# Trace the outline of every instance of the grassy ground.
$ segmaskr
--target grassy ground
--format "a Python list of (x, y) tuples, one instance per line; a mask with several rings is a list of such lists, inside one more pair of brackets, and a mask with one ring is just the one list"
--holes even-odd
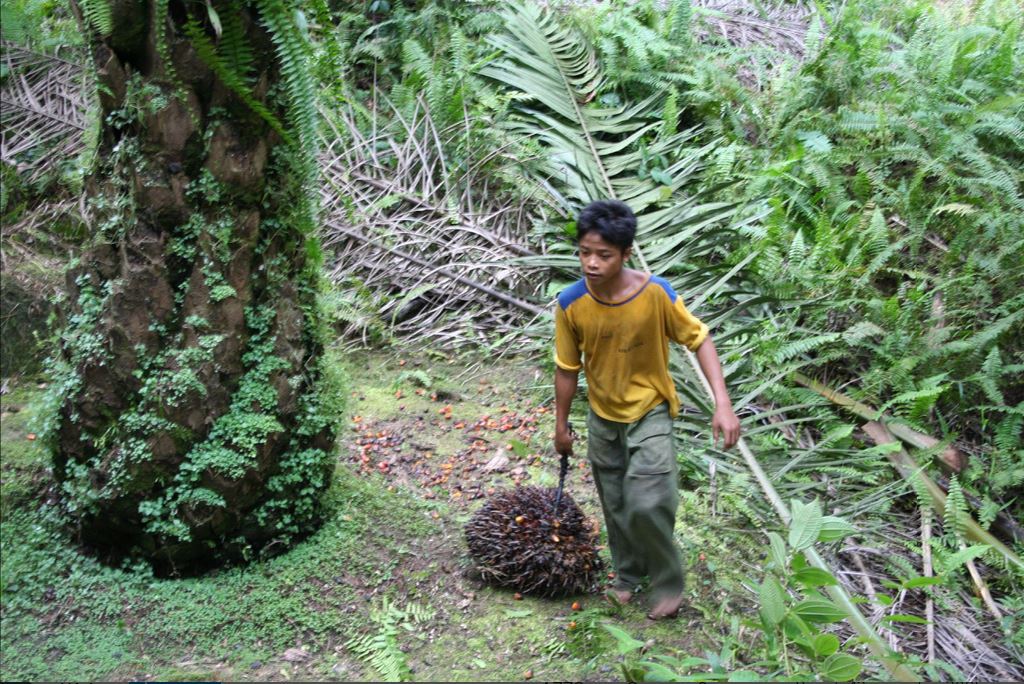
[[(660, 652), (701, 655), (743, 638), (743, 628), (733, 616), (750, 610), (749, 593), (742, 586), (759, 551), (744, 531), (724, 532), (729, 518), (710, 519), (708, 503), (699, 491), (684, 494), (678, 533), (688, 564), (689, 607), (677, 620), (655, 623), (645, 620), (643, 604), (616, 609), (591, 596), (552, 600), (515, 597), (511, 592), (485, 586), (473, 579), (461, 531), (474, 510), (494, 489), (520, 482), (550, 486), (556, 482), (557, 462), (549, 448), (552, 425), (546, 372), (527, 362), (451, 359), (435, 353), (412, 358), (365, 353), (349, 358), (352, 393), (349, 415), (341, 432), (336, 480), (328, 496), (328, 519), (321, 529), (289, 553), (267, 561), (186, 580), (156, 579), (144, 567), (108, 568), (79, 553), (62, 526), (44, 450), (31, 437), (38, 386), (22, 384), (2, 397), (2, 650), (0, 676), (3, 680), (270, 680), (299, 679), (380, 680), (389, 675), (421, 681), (476, 681), (609, 679), (620, 677), (616, 642), (601, 624), (613, 624)], [(593, 485), (583, 459), (576, 459), (566, 487), (588, 515), (599, 516)]]

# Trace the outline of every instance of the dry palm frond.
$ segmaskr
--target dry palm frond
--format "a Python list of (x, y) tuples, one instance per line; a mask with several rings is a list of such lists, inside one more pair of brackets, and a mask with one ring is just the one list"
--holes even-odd
[[(773, 2), (769, 0), (690, 0), (686, 13), (689, 17), (689, 30), (693, 40), (706, 44), (723, 44), (728, 47), (719, 56), (728, 61), (737, 60), (738, 64), (732, 66), (740, 83), (749, 89), (760, 90), (768, 79), (764, 77), (787, 63), (804, 61), (821, 43), (823, 31), (811, 34), (819, 9), (815, 4), (798, 0), (791, 2)], [(577, 6), (592, 4), (586, 0), (563, 0), (562, 2), (538, 3), (562, 10), (569, 10)], [(680, 3), (669, 0), (660, 0), (654, 4), (663, 13), (675, 11), (672, 6)]]
[[(805, 56), (806, 48), (805, 41), (807, 32), (816, 11), (813, 3), (806, 3), (799, 0), (792, 2), (778, 2), (751, 0), (692, 0), (694, 37), (701, 41), (721, 39), (736, 47), (745, 48), (768, 47), (800, 60)], [(559, 2), (537, 2), (542, 6), (563, 10), (592, 3), (587, 0), (563, 0)], [(656, 4), (663, 11), (667, 11), (673, 0), (662, 0)]]
[(736, 77), (747, 88), (758, 90), (763, 87), (766, 73), (771, 74), (789, 62), (802, 62), (808, 58), (808, 50), (816, 50), (822, 35), (819, 31), (817, 39), (808, 40), (808, 33), (817, 16), (813, 7), (802, 3), (771, 3), (746, 0), (698, 0), (693, 3), (694, 9), (693, 27), (695, 38), (702, 42), (725, 42), (729, 47), (729, 52), (738, 51), (745, 61), (736, 66)]
[[(1003, 640), (1000, 626), (989, 614), (973, 605), (971, 595), (947, 583), (911, 589), (899, 588), (892, 592), (890, 605), (871, 603), (868, 616), (873, 624), (880, 625), (894, 616), (908, 615), (920, 618), (926, 617), (929, 595), (934, 599), (934, 619), (932, 623), (935, 658), (959, 670), (965, 681), (1024, 681), (1024, 664), (1019, 653)], [(875, 587), (900, 585), (904, 579), (901, 568), (915, 568), (921, 559), (914, 547), (921, 542), (907, 532), (919, 524), (917, 512), (902, 513), (892, 512), (887, 529), (877, 531), (859, 546), (848, 543), (841, 548), (834, 560), (834, 567), (841, 567), (838, 578), (851, 586), (867, 581)], [(887, 625), (894, 634), (894, 642), (903, 653), (927, 657), (929, 650), (929, 625), (897, 619)], [(960, 679), (949, 672), (943, 672), (945, 678)]]
[[(464, 135), (464, 130), (436, 130), (426, 100), (421, 98), (409, 121), (394, 111), (400, 131), (362, 132), (350, 112), (340, 113), (334, 139), (325, 142), (321, 160), (323, 175), (322, 197), (325, 209), (324, 246), (331, 254), (329, 270), (332, 280), (344, 289), (370, 293), (364, 305), (373, 308), (378, 324), (403, 336), (407, 342), (429, 342), (446, 346), (487, 345), (509, 333), (514, 333), (543, 312), (543, 279), (538, 269), (512, 266), (508, 260), (534, 254), (525, 242), (531, 221), (526, 195), (510, 204), (508, 194), (491, 198), (484, 178), (477, 176), (476, 167), (456, 172), (445, 158), (445, 144), (451, 136)], [(366, 316), (349, 322), (347, 333), (364, 332)]]
[[(3, 275), (0, 284), (0, 325), (4, 330), (4, 374), (17, 373), (30, 367), (42, 357), (36, 351), (39, 338), (45, 338), (50, 330), (48, 321), (63, 290), (63, 276), (69, 253), (73, 254), (76, 250), (68, 237), (83, 224), (77, 201), (66, 199), (47, 202), (22, 212), (17, 220), (0, 223), (0, 271)], [(67, 226), (66, 235), (54, 229), (55, 225)]]
[(89, 106), (88, 91), (83, 85), (85, 70), (80, 64), (51, 55), (39, 53), (5, 42), (2, 46), (2, 60), (6, 73), (0, 93), (0, 160), (13, 166), (32, 180), (54, 169), (59, 163), (81, 151)]
[(753, 2), (749, 0), (696, 0), (693, 4), (695, 10), (697, 37), (702, 41), (715, 36), (739, 48), (768, 47), (799, 60), (805, 56), (806, 34), (814, 15), (813, 7), (799, 3), (783, 3)]
[(65, 239), (52, 229), (53, 225), (83, 226), (84, 222), (80, 212), (81, 207), (78, 201), (68, 199), (44, 203), (24, 212), (17, 221), (3, 224), (0, 228), (0, 244), (4, 245), (0, 253), (0, 264), (5, 280), (10, 279), (16, 281), (29, 291), (38, 293), (42, 299), (54, 300), (62, 286), (62, 273), (68, 247)]
[[(930, 673), (931, 678), (970, 681), (1022, 681), (1024, 666), (1018, 646), (1003, 638), (1004, 626), (977, 605), (977, 600), (968, 593), (969, 581), (959, 582), (949, 575), (964, 571), (948, 566), (942, 583), (930, 586), (905, 586), (920, 570), (920, 540), (914, 535), (919, 525), (919, 503), (907, 486), (887, 485), (861, 486), (851, 476), (844, 480), (841, 493), (818, 473), (819, 464), (852, 468), (878, 469), (876, 461), (886, 459), (880, 453), (862, 462), (836, 452), (818, 462), (806, 461), (793, 465), (815, 448), (806, 428), (798, 431), (783, 429), (803, 421), (800, 408), (813, 409), (812, 404), (775, 410), (756, 409), (754, 417), (745, 420), (749, 435), (770, 424), (791, 446), (777, 453), (762, 450), (761, 461), (781, 489), (785, 489), (784, 470), (804, 473), (795, 482), (798, 497), (821, 494), (835, 512), (863, 524), (856, 541), (850, 539), (827, 559), (833, 573), (851, 593), (862, 592), (872, 599), (861, 606), (866, 618), (893, 651), (925, 660), (933, 648), (937, 669)], [(732, 455), (712, 452), (726, 472), (736, 472)], [(1016, 567), (1002, 572), (996, 567), (988, 568), (976, 561), (989, 580), (1014, 572)], [(857, 636), (848, 624), (836, 627), (844, 641)], [(765, 521), (771, 518), (757, 506), (751, 505), (747, 513)], [(874, 512), (878, 498), (887, 501), (883, 522)], [(929, 615), (929, 597), (933, 598), (931, 624), (915, 622)], [(938, 530), (932, 538), (942, 536), (942, 520), (931, 521)], [(877, 600), (882, 591), (888, 594), (890, 601)], [(946, 558), (953, 556), (955, 549), (947, 549)]]

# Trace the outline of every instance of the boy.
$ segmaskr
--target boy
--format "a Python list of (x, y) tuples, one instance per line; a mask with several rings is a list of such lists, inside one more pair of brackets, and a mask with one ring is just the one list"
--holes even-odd
[(678, 499), (678, 468), (671, 427), (680, 405), (668, 368), (668, 340), (673, 340), (694, 351), (712, 387), (716, 406), (711, 426), (716, 443), (721, 432), (727, 449), (738, 441), (740, 427), (726, 390), (718, 357), (706, 325), (690, 314), (665, 279), (623, 267), (630, 255), (636, 230), (636, 217), (624, 202), (604, 199), (585, 206), (577, 222), (578, 253), (584, 278), (560, 293), (556, 307), (555, 360), (556, 427), (554, 446), (559, 455), (573, 453), (568, 418), (580, 370), (585, 369), (589, 386), (588, 452), (603, 510), (615, 576), (607, 599), (622, 604), (629, 602), (643, 578), (649, 575), (652, 603), (648, 617), (654, 620), (676, 616), (683, 599), (684, 574), (673, 534)]

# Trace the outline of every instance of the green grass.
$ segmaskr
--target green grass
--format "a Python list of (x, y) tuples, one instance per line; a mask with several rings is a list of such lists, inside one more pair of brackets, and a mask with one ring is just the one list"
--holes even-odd
[[(360, 476), (341, 464), (327, 498), (325, 525), (285, 555), (188, 579), (158, 579), (144, 566), (110, 568), (79, 552), (56, 506), (46, 452), (37, 441), (28, 441), (41, 391), (32, 386), (3, 397), (4, 415), (0, 423), (3, 451), (0, 600), (0, 677), (4, 680), (237, 680), (304, 679), (377, 680), (381, 676), (348, 645), (352, 638), (381, 631), (380, 613), (385, 601), (400, 612), (420, 608), (432, 617), (400, 625), (390, 650), (409, 667), (416, 681), (494, 681), (523, 679), (528, 670), (538, 680), (608, 679), (619, 676), (619, 657), (603, 623), (618, 625), (659, 652), (701, 654), (717, 648), (734, 614), (749, 611), (748, 572), (760, 550), (748, 534), (721, 532), (721, 526), (743, 527), (724, 510), (719, 519), (709, 519), (709, 503), (702, 493), (684, 494), (677, 531), (688, 569), (687, 585), (692, 609), (681, 619), (658, 624), (644, 620), (644, 603), (616, 610), (595, 597), (515, 600), (511, 592), (480, 586), (461, 576), (468, 564), (461, 529), (475, 507), (419, 498), (423, 493), (376, 473)], [(532, 366), (508, 364), (459, 375), (470, 363), (414, 359), (404, 369), (391, 354), (351, 355), (347, 363), (352, 382), (351, 413), (408, 432), (425, 410), (431, 415), (413, 439), (435, 443), (439, 455), (452, 455), (462, 444), (460, 435), (427, 428), (447, 400), (432, 401), (430, 392), (452, 392), (453, 422), (495, 415), (503, 405), (521, 413), (547, 397)], [(546, 416), (526, 447), (545, 456), (527, 467), (533, 484), (554, 485), (557, 473), (549, 449), (550, 418)], [(596, 514), (593, 485), (574, 472), (567, 486), (583, 507)], [(418, 396), (406, 368), (430, 369), (431, 387)], [(289, 663), (281, 656), (297, 646), (309, 653), (308, 661)]]
[(40, 442), (29, 439), (37, 421), (35, 408), (31, 400), (40, 394), (40, 390), (26, 386), (16, 386), (0, 399), (0, 410), (4, 414), (2, 419), (3, 429), (0, 433), (0, 463), (2, 467), (2, 495), (0, 499), (0, 511), (4, 520), (15, 508), (22, 508), (36, 496), (48, 480), (45, 473), (46, 455)]
[[(379, 480), (357, 478), (341, 467), (327, 496), (328, 517), (322, 528), (287, 554), (245, 567), (229, 568), (197, 579), (156, 579), (145, 566), (113, 569), (77, 552), (46, 486), (46, 453), (33, 442), (25, 442), (26, 422), (32, 418), (31, 408), (7, 416), (3, 422), (3, 444), (2, 599), (3, 658), (0, 675), (5, 680), (111, 679), (119, 675), (165, 674), (178, 679), (183, 671), (195, 672), (195, 666), (166, 669), (168, 664), (195, 661), (218, 663), (218, 668), (243, 672), (255, 662), (268, 660), (301, 642), (314, 651), (329, 635), (352, 631), (363, 617), (343, 608), (362, 603), (348, 579), (351, 575), (371, 581), (385, 577), (392, 565), (392, 535), (415, 537), (429, 533), (436, 524), (425, 515), (426, 505), (399, 491), (389, 493)], [(36, 392), (21, 390), (3, 404), (34, 399)]]

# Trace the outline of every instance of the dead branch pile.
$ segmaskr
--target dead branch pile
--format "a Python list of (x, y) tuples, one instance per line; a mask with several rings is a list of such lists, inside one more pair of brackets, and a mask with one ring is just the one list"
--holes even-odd
[(2, 45), (2, 58), (7, 74), (0, 89), (0, 160), (15, 167), (20, 172), (27, 172), (27, 179), (32, 182), (82, 150), (87, 114), (90, 107), (89, 88), (84, 87), (85, 70), (81, 64), (55, 56), (35, 52), (4, 41)]
[[(906, 492), (886, 514), (885, 524), (854, 539), (850, 537), (827, 561), (834, 574), (850, 593), (870, 599), (859, 608), (892, 651), (936, 665), (935, 673), (943, 681), (1024, 681), (1024, 655), (1018, 637), (1011, 636), (999, 608), (995, 606), (987, 585), (1000, 578), (999, 562), (986, 565), (982, 559), (1000, 559), (1011, 573), (1020, 571), (994, 551), (1002, 543), (994, 539), (988, 545), (993, 550), (981, 559), (968, 560), (963, 566), (944, 569), (952, 580), (909, 588), (903, 582), (912, 577), (934, 577), (931, 557), (933, 533), (938, 538), (946, 531), (941, 518), (944, 512), (928, 508), (924, 521), (915, 495), (904, 486), (876, 487), (873, 496), (894, 497)], [(815, 430), (794, 430), (783, 415), (766, 412), (762, 423), (779, 423), (781, 435), (798, 449), (814, 449)], [(902, 438), (923, 446), (935, 442), (931, 437), (901, 428)], [(859, 636), (845, 621), (834, 628), (843, 642)], [(848, 409), (852, 400), (826, 387), (830, 399)], [(751, 573), (763, 573), (763, 568), (751, 564)], [(857, 404), (856, 409), (875, 413), (874, 409)], [(956, 577), (962, 575), (968, 582), (958, 583)], [(761, 414), (761, 407), (746, 407)], [(849, 494), (851, 486), (848, 482), (843, 489)], [(1011, 531), (1017, 528), (1016, 523), (1006, 526)], [(833, 513), (844, 514), (838, 507)], [(895, 441), (891, 434), (886, 441)]]
[[(325, 213), (323, 244), (328, 253), (328, 274), (341, 291), (361, 300), (350, 308), (375, 311), (375, 322), (403, 336), (406, 343), (456, 346), (488, 344), (510, 332), (521, 343), (523, 327), (545, 311), (543, 287), (546, 279), (538, 268), (512, 264), (509, 260), (534, 254), (527, 244), (531, 200), (525, 194), (510, 203), (508, 193), (492, 198), (486, 177), (475, 168), (456, 170), (444, 156), (448, 137), (466, 134), (461, 130), (437, 130), (423, 100), (409, 120), (394, 112), (400, 131), (363, 131), (351, 112), (339, 113), (334, 137), (323, 142), (321, 194)], [(365, 337), (373, 323), (364, 316), (342, 322), (348, 334)]]
[[(921, 554), (917, 551), (922, 541), (909, 532), (919, 527), (919, 516), (915, 513), (898, 514), (882, 535), (873, 536), (866, 545), (847, 543), (839, 552), (832, 567), (838, 568), (838, 577), (850, 590), (872, 598), (880, 592), (892, 596), (892, 605), (886, 606), (875, 600), (860, 607), (894, 650), (909, 655), (917, 655), (927, 663), (930, 654), (959, 670), (967, 681), (1024, 681), (1024, 653), (1011, 651), (1000, 625), (967, 590), (958, 590), (944, 585), (894, 590), (886, 582), (900, 584), (900, 576), (910, 571), (921, 575)], [(888, 616), (907, 615), (927, 619), (927, 600), (929, 593), (933, 596), (934, 616), (930, 638), (927, 625), (913, 622), (883, 622)], [(951, 673), (946, 672), (948, 680), (957, 678)]]
[[(785, 2), (766, 0), (693, 0), (690, 4), (692, 12), (691, 24), (693, 36), (702, 43), (724, 42), (745, 52), (748, 61), (737, 69), (737, 77), (748, 88), (761, 89), (766, 81), (762, 77), (766, 69), (770, 72), (785, 61), (782, 57), (798, 63), (806, 59), (808, 50), (807, 33), (815, 18), (816, 11), (813, 4), (800, 1)], [(556, 0), (542, 3), (556, 9), (568, 9), (574, 6), (594, 4), (594, 0)], [(655, 5), (662, 11), (668, 12), (672, 0), (662, 0)]]
[(63, 239), (53, 227), (61, 224), (72, 227), (80, 227), (84, 225), (79, 201), (63, 199), (44, 203), (28, 209), (13, 222), (0, 224), (0, 264), (5, 280), (14, 280), (27, 290), (33, 291), (43, 298), (51, 300), (55, 299), (63, 284), (62, 275), (63, 267), (73, 249), (68, 240)]
[(813, 19), (813, 8), (799, 2), (791, 3), (753, 2), (749, 0), (698, 0), (692, 4), (695, 9), (700, 9), (695, 26), (698, 38), (703, 41), (717, 37), (737, 47), (744, 48), (768, 47), (799, 60), (804, 59), (806, 52), (805, 42), (807, 31)]

